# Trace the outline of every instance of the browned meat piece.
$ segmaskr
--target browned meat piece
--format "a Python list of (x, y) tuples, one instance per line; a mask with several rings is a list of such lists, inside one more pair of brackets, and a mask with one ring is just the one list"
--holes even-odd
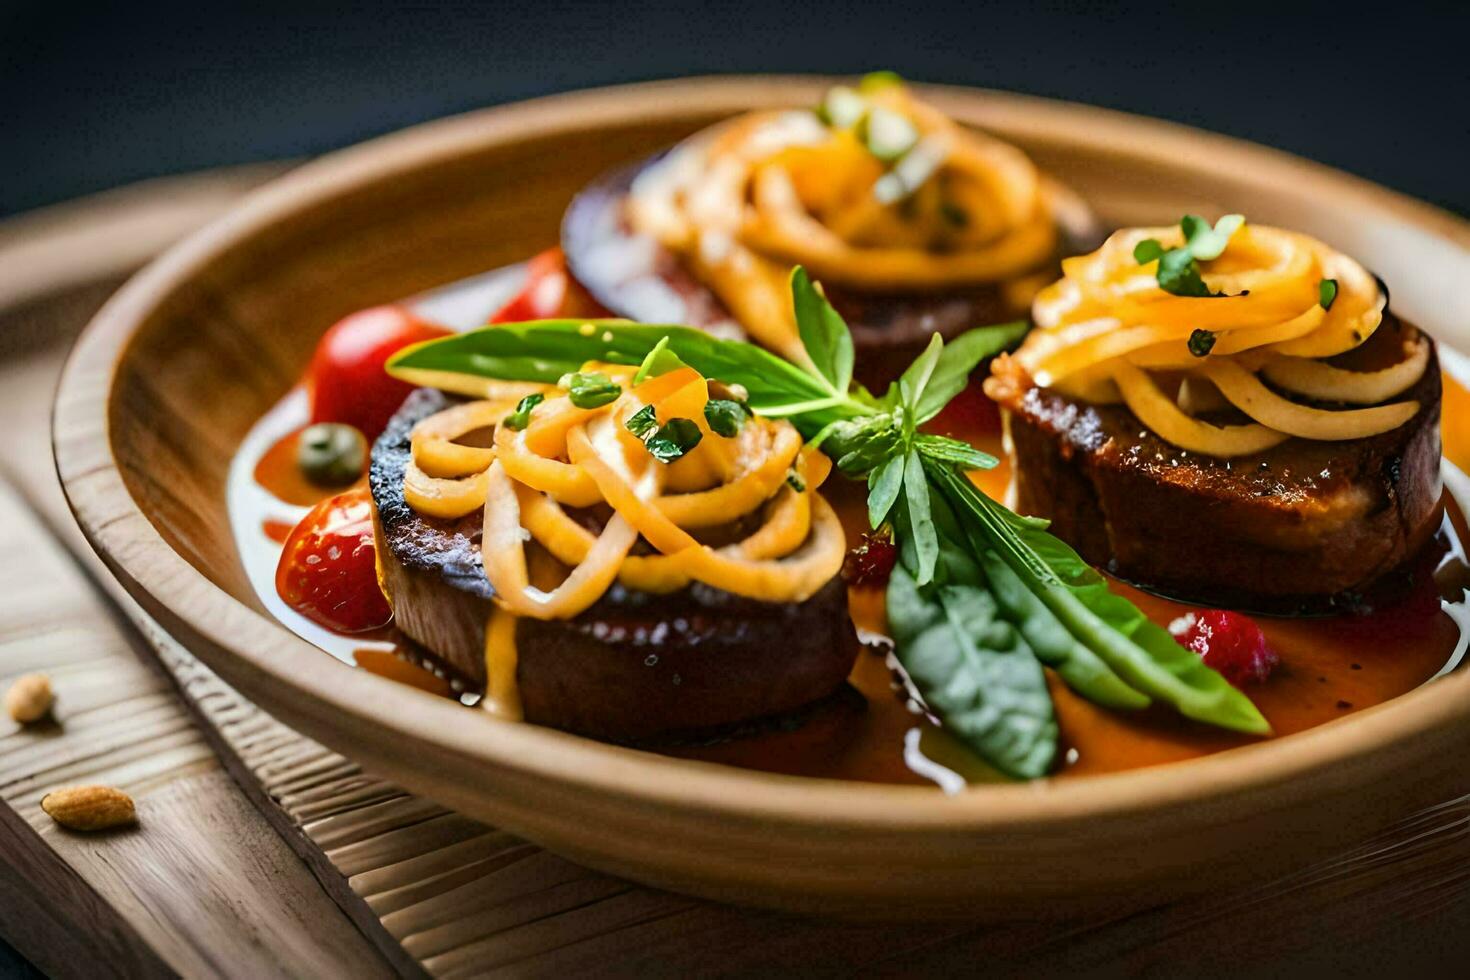
[[(639, 172), (661, 159), (657, 157), (607, 174), (584, 189), (571, 203), (562, 225), (562, 245), (571, 273), (603, 306), (621, 316), (644, 322), (676, 323), (727, 330), (737, 326), (719, 298), (685, 269), (677, 256), (648, 239), (632, 235), (623, 217), (623, 202)], [(1011, 298), (996, 284), (946, 293), (869, 293), (824, 282), (826, 295), (849, 325), (854, 339), (857, 380), (875, 388), (895, 379), (922, 350), (936, 331), (948, 340), (971, 328), (1023, 318), (1029, 313), (1030, 296)], [(1058, 257), (1092, 250), (1102, 238), (1089, 217), (1082, 227), (1061, 226), (1062, 241)]]
[[(1090, 405), (1035, 386), (1013, 359), (1001, 358), (986, 386), (1005, 412), (1015, 465), (1018, 510), (1051, 519), (1053, 531), (1093, 564), (1146, 587), (1182, 598), (1275, 611), (1318, 610), (1332, 599), (1357, 593), (1407, 560), (1433, 535), (1440, 518), (1440, 377), (1434, 357), (1422, 380), (1405, 395), (1423, 406), (1410, 423), (1378, 436), (1343, 442), (1288, 441), (1259, 455), (1221, 460), (1181, 451), (1147, 431), (1124, 405)], [(1406, 329), (1389, 316), (1381, 331)]]
[[(743, 598), (698, 584), (669, 595), (642, 594), (616, 586), (589, 610), (568, 621), (521, 620), (517, 625), (518, 683), (526, 720), (608, 740), (632, 742), (715, 731), (740, 722), (789, 711), (826, 696), (845, 682), (859, 649), (842, 580), (836, 578), (814, 596), (800, 604), (773, 604)], [(374, 447), (369, 478), (377, 516), (379, 571), (393, 605), (397, 625), (404, 633), (480, 684), (485, 680), (484, 634), (494, 592), (484, 575), (479, 550), (481, 514), (451, 521), (422, 517), (404, 503), (401, 480), (409, 457), (409, 432), (417, 421), (451, 404), (441, 392), (423, 389), (412, 394)]]

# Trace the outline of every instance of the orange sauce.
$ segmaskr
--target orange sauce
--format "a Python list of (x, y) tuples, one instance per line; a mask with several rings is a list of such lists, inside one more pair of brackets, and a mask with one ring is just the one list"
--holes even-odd
[(297, 452), (299, 439), (302, 429), (298, 428), (272, 444), (254, 467), (254, 478), (256, 483), (284, 503), (299, 506), (311, 506), (344, 488), (325, 488), (308, 480), (297, 464)]
[[(1470, 582), (1470, 567), (1448, 558), (1435, 573), (1440, 583), (1427, 579), (1405, 601), (1367, 617), (1293, 618), (1255, 617), (1282, 662), (1269, 679), (1246, 690), (1281, 738), (1400, 696), (1430, 679), (1445, 665), (1460, 635), (1454, 620), (1439, 607), (1438, 592), (1457, 600)], [(905, 690), (885, 651), (860, 653), (848, 687), (793, 718), (761, 726), (716, 744), (664, 747), (665, 754), (795, 775), (895, 783), (935, 784), (954, 789), (966, 783), (1001, 778), (942, 729)], [(1185, 719), (1163, 706), (1127, 714), (1098, 708), (1050, 677), (1061, 736), (1057, 774), (1061, 777), (1115, 771), (1187, 759), (1247, 744), (1256, 740)], [(283, 506), (245, 515), (262, 533), (257, 541), (239, 541), (241, 549), (278, 548), (293, 524), (284, 517), (335, 492), (312, 485), (300, 475), (295, 462), (297, 429), (276, 421), (277, 438), (245, 472)], [(432, 657), (390, 627), (365, 646), (363, 636), (310, 637), (331, 653), (362, 668), (433, 693), (472, 701)], [(1470, 391), (1446, 374), (1442, 420), (1445, 458), (1470, 471)], [(834, 475), (823, 489), (840, 513), (852, 543), (867, 529), (863, 485)], [(976, 476), (984, 491), (1002, 500), (1011, 472), (995, 432), (950, 431), (1000, 458), (1000, 466)], [(867, 588), (850, 591), (852, 617), (861, 630), (880, 635), (885, 627), (882, 590)], [(1161, 626), (1195, 608), (1115, 582), (1113, 587), (1138, 605)], [(1446, 493), (1446, 523), (1436, 542), (1453, 555), (1470, 534), (1457, 502)]]

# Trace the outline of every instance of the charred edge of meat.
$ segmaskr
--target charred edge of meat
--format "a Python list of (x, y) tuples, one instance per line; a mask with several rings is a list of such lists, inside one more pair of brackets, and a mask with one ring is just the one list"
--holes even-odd
[[(571, 620), (517, 622), (518, 682), (526, 719), (615, 742), (642, 742), (695, 732), (707, 734), (761, 717), (786, 713), (828, 695), (846, 681), (860, 646), (848, 615), (846, 588), (838, 576), (803, 603), (769, 603), (740, 597), (697, 583), (666, 596), (637, 592), (615, 584), (596, 604)], [(406, 635), (484, 683), (483, 640), (493, 592), (484, 575), (479, 552), (482, 515), (476, 513), (454, 521), (424, 518), (403, 501), (402, 479), (410, 454), (410, 433), (415, 422), (452, 404), (445, 394), (423, 388), (410, 396), (373, 449), (369, 480), (375, 505), (381, 573), (394, 606), (396, 623)]]

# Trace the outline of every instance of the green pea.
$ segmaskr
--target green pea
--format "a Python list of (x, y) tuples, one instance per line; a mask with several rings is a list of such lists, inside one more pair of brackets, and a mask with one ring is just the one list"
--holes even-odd
[(354, 427), (337, 423), (320, 423), (308, 427), (302, 432), (298, 441), (297, 460), (299, 468), (309, 481), (322, 486), (342, 486), (353, 482), (365, 471), (367, 460), (367, 446), (364, 436)]

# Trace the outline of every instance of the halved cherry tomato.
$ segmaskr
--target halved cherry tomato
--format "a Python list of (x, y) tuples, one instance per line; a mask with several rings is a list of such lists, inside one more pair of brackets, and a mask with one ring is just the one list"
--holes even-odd
[(527, 278), (520, 291), (490, 318), (490, 323), (511, 323), (554, 318), (597, 318), (609, 316), (608, 311), (594, 300), (570, 274), (562, 251), (559, 247), (540, 252), (527, 263)]
[(311, 400), (311, 421), (344, 423), (358, 428), (370, 442), (377, 438), (413, 387), (385, 374), (384, 363), (396, 351), (411, 344), (447, 335), (451, 331), (419, 318), (400, 306), (382, 306), (359, 311), (338, 322), (323, 335), (308, 369), (307, 382)]
[(356, 633), (383, 626), (392, 618), (392, 611), (377, 582), (371, 502), (366, 488), (357, 488), (321, 501), (299, 522), (286, 539), (276, 573), (276, 591), (289, 606), (320, 625), (339, 632)]

